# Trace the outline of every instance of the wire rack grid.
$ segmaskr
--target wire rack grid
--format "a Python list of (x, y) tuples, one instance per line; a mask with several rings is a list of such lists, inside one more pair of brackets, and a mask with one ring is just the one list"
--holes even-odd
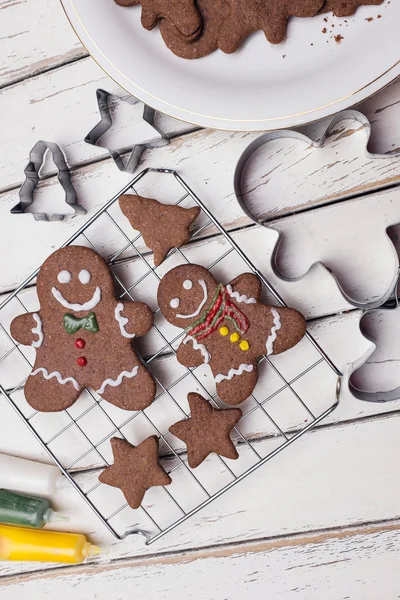
[[(223, 404), (218, 398), (206, 368), (187, 369), (179, 366), (175, 358), (177, 346), (185, 333), (165, 323), (158, 309), (154, 304), (155, 322), (149, 340), (139, 348), (139, 357), (151, 372), (157, 384), (157, 397), (148, 409), (132, 413), (120, 410), (106, 403), (89, 388), (74, 406), (60, 413), (37, 413), (28, 406), (23, 395), (23, 387), (33, 363), (31, 349), (16, 344), (10, 334), (9, 326), (13, 317), (30, 308), (32, 293), (37, 303), (34, 281), (38, 273), (39, 268), (9, 296), (0, 305), (0, 391), (91, 509), (114, 536), (120, 540), (131, 534), (144, 535), (147, 544), (154, 542), (224, 493), (283, 450), (332, 412), (339, 403), (341, 373), (308, 331), (297, 354), (284, 353), (289, 356), (280, 363), (278, 357), (262, 357), (259, 364), (260, 380), (254, 393), (242, 406), (243, 416), (234, 430), (234, 438), (239, 454), (239, 460), (233, 461), (214, 455), (194, 471), (188, 466), (185, 448), (167, 429), (172, 423), (188, 416), (189, 412), (186, 396), (189, 391), (198, 391), (217, 408)], [(85, 223), (63, 246), (77, 243), (98, 249), (91, 239), (91, 233), (105, 216), (106, 223), (100, 227), (101, 237), (118, 235), (118, 245), (107, 258), (115, 280), (119, 298), (137, 300), (141, 293), (147, 302), (150, 288), (154, 296), (163, 271), (153, 265), (151, 253), (144, 246), (140, 232), (132, 237), (132, 230), (125, 231), (113, 207), (122, 193), (137, 192), (135, 187), (149, 175), (172, 178), (179, 187), (175, 204), (197, 204), (202, 210), (199, 227), (192, 233), (191, 242), (182, 249), (173, 249), (162, 266), (167, 272), (171, 267), (168, 261), (176, 263), (202, 262), (211, 270), (226, 274), (228, 265), (234, 265), (232, 277), (249, 269), (261, 279), (265, 293), (277, 304), (286, 305), (280, 295), (240, 248), (233, 233), (228, 233), (179, 175), (171, 169), (145, 169)], [(100, 470), (112, 462), (109, 440), (115, 435), (136, 443), (149, 434), (156, 434), (160, 441), (161, 462), (172, 478), (171, 486), (149, 490), (141, 507), (135, 511), (129, 508), (120, 491), (100, 483), (97, 478)], [(317, 369), (324, 388), (312, 396), (309, 375)], [(299, 365), (297, 373), (293, 371), (293, 364)], [(68, 444), (65, 435), (73, 435)], [(145, 290), (140, 292), (140, 286), (145, 282)], [(92, 425), (101, 421), (102, 427)]]

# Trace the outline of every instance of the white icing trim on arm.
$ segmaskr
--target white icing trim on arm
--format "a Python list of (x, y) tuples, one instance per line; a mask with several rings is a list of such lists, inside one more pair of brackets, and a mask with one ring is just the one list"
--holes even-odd
[(253, 365), (249, 364), (241, 364), (238, 369), (231, 368), (229, 371), (227, 375), (222, 374), (218, 374), (215, 378), (215, 381), (217, 384), (222, 382), (224, 380), (230, 380), (235, 376), (239, 376), (243, 374), (244, 372), (248, 372), (249, 373), (253, 371), (254, 367)]
[(194, 350), (199, 350), (204, 358), (204, 363), (207, 364), (209, 363), (211, 356), (204, 345), (199, 343), (195, 338), (189, 335), (184, 338), (183, 343), (185, 346), (191, 340)]
[(33, 334), (38, 336), (38, 339), (32, 342), (31, 344), (34, 348), (38, 348), (41, 347), (42, 343), (43, 343), (44, 337), (42, 330), (42, 321), (40, 317), (37, 313), (33, 313), (33, 318), (38, 326), (35, 327), (31, 330)]
[(206, 284), (204, 280), (198, 280), (198, 282), (202, 288), (204, 293), (204, 297), (196, 311), (193, 313), (188, 315), (180, 314), (175, 315), (179, 318), (186, 319), (194, 317), (198, 315), (206, 302), (207, 302), (208, 297), (207, 288)]
[(275, 308), (271, 308), (271, 312), (273, 316), (273, 325), (271, 329), (271, 332), (267, 339), (266, 346), (267, 352), (267, 356), (273, 353), (273, 345), (277, 337), (277, 333), (281, 328), (281, 323), (280, 316), (278, 312)]
[(229, 283), (226, 287), (227, 290), (229, 295), (234, 298), (240, 303), (251, 304), (256, 304), (257, 302), (256, 298), (246, 296), (245, 294), (241, 295), (237, 291), (233, 291), (232, 287)]
[(133, 339), (134, 338), (136, 334), (132, 334), (128, 333), (125, 329), (125, 326), (128, 324), (129, 320), (127, 317), (123, 317), (121, 314), (122, 310), (123, 312), (124, 307), (123, 303), (118, 303), (115, 309), (115, 318), (119, 324), (120, 330), (122, 336), (129, 339)]
[(112, 387), (116, 387), (121, 384), (124, 377), (131, 378), (136, 377), (139, 367), (135, 366), (130, 372), (126, 371), (122, 371), (115, 380), (109, 378), (104, 381), (101, 386), (96, 392), (100, 395), (104, 393), (106, 386), (109, 385)]
[(69, 382), (71, 382), (76, 390), (79, 391), (79, 384), (75, 378), (71, 377), (62, 378), (62, 377), (59, 371), (53, 371), (50, 374), (46, 368), (41, 367), (30, 373), (32, 377), (42, 371), (44, 379), (48, 380), (55, 377), (60, 384), (64, 385)]
[(101, 292), (100, 287), (96, 287), (95, 291), (91, 299), (85, 303), (81, 304), (75, 303), (71, 303), (65, 299), (59, 290), (54, 286), (51, 291), (55, 299), (63, 306), (67, 308), (76, 312), (81, 311), (87, 310), (91, 310), (97, 306), (101, 299)]

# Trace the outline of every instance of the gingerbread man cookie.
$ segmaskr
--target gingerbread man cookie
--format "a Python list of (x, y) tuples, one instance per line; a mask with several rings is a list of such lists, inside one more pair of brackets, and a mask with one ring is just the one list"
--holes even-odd
[(260, 302), (262, 286), (260, 281), (255, 275), (248, 273), (242, 274), (225, 286), (217, 282), (208, 270), (198, 265), (184, 265), (175, 268), (165, 275), (158, 288), (158, 303), (162, 313), (169, 323), (185, 329), (186, 335), (178, 349), (177, 356), (179, 362), (188, 367), (195, 367), (205, 363), (210, 366), (216, 383), (217, 391), (221, 399), (230, 404), (238, 404), (244, 401), (253, 391), (258, 379), (257, 359), (264, 355), (278, 354), (296, 345), (305, 334), (306, 326), (304, 317), (297, 311), (290, 308), (267, 306)]
[(132, 339), (149, 331), (153, 323), (153, 315), (148, 305), (138, 302), (124, 302), (116, 300), (112, 276), (108, 266), (98, 254), (89, 248), (77, 246), (69, 246), (56, 251), (42, 265), (37, 280), (37, 292), (41, 307), (38, 312), (21, 315), (15, 318), (11, 324), (11, 334), (16, 341), (25, 345), (32, 345), (36, 350), (35, 364), (24, 388), (26, 400), (36, 410), (48, 412), (60, 411), (69, 407), (76, 401), (85, 387), (89, 386), (106, 400), (119, 407), (128, 410), (138, 410), (147, 407), (155, 397), (155, 382), (141, 362), (132, 347)]
[(318, 13), (324, 4), (324, 0), (250, 0), (246, 2), (239, 0), (226, 0), (230, 7), (229, 17), (224, 21), (219, 34), (218, 46), (225, 53), (234, 53), (246, 37), (257, 30), (263, 30), (269, 42), (277, 45), (285, 39), (288, 19), (293, 16), (300, 17), (313, 17)]

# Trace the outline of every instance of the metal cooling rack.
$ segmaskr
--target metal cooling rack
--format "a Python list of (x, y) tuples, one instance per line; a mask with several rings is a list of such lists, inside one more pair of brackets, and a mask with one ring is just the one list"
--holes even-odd
[[(0, 304), (0, 391), (95, 514), (116, 538), (122, 539), (131, 534), (145, 535), (147, 545), (154, 542), (213, 501), (294, 442), (334, 410), (339, 402), (341, 373), (308, 331), (297, 356), (287, 354), (286, 365), (301, 364), (301, 372), (287, 375), (276, 357), (263, 356), (260, 361), (260, 381), (253, 395), (242, 406), (244, 415), (233, 432), (240, 458), (236, 462), (214, 455), (194, 471), (188, 467), (184, 446), (176, 446), (177, 440), (167, 431), (170, 424), (188, 415), (186, 396), (187, 391), (199, 391), (217, 407), (220, 403), (207, 370), (182, 368), (171, 382), (169, 373), (179, 365), (174, 357), (177, 345), (184, 333), (174, 328), (168, 329), (155, 305), (155, 324), (151, 334), (157, 342), (150, 355), (139, 351), (141, 359), (154, 376), (157, 384), (157, 396), (152, 405), (143, 411), (128, 413), (109, 405), (90, 389), (85, 391), (86, 397), (62, 413), (45, 413), (45, 422), (53, 429), (44, 436), (41, 419), (43, 413), (32, 412), (23, 396), (23, 387), (32, 366), (33, 356), (28, 349), (15, 343), (9, 334), (9, 324), (13, 317), (28, 309), (29, 294), (36, 293), (33, 285), (38, 269)], [(168, 169), (145, 169), (100, 210), (63, 245), (82, 244), (97, 249), (90, 239), (92, 231), (104, 216), (108, 222), (101, 229), (103, 238), (116, 230), (122, 246), (107, 259), (122, 298), (138, 299), (136, 293), (143, 281), (153, 282), (154, 298), (161, 275), (152, 262), (152, 254), (144, 249), (141, 234), (132, 237), (132, 229), (125, 230), (111, 210), (120, 195), (130, 191), (136, 193), (135, 186), (148, 175), (174, 178), (180, 191), (175, 204), (197, 204), (202, 210), (201, 225), (193, 233), (191, 242), (182, 249), (173, 249), (163, 265), (166, 272), (171, 269), (167, 261), (204, 262), (204, 247), (214, 252), (213, 239), (218, 252), (205, 266), (214, 270), (227, 259), (228, 264), (241, 263), (234, 275), (249, 269), (259, 277), (267, 294), (278, 304), (284, 305), (282, 298), (248, 258), (235, 241), (235, 234), (229, 234), (176, 172)], [(135, 511), (127, 506), (120, 491), (100, 483), (97, 478), (99, 471), (112, 461), (109, 440), (112, 436), (128, 437), (134, 443), (155, 432), (160, 439), (161, 462), (172, 478), (172, 484), (164, 488), (153, 488), (147, 492), (143, 505)], [(315, 410), (310, 394), (315, 393), (307, 381), (308, 374), (316, 369), (320, 370), (319, 379), (324, 384), (318, 395), (328, 397), (328, 403)], [(127, 286), (119, 271), (131, 266), (140, 272), (138, 278)], [(283, 421), (295, 411), (304, 415), (300, 426), (290, 427)], [(290, 396), (290, 410), (283, 415), (272, 410), (275, 399), (281, 408)], [(92, 423), (102, 418), (102, 434), (88, 430), (87, 422)], [(18, 377), (16, 385), (7, 381), (11, 364)], [(263, 372), (274, 385), (267, 392), (263, 382)], [(72, 456), (72, 451), (84, 443), (87, 447), (77, 456)], [(71, 443), (66, 443), (65, 435), (79, 436), (79, 445), (74, 437)], [(175, 417), (168, 418), (167, 403), (175, 412)], [(302, 364), (301, 357), (313, 356), (308, 365)], [(203, 239), (202, 253), (196, 256), (196, 249)], [(264, 435), (256, 434), (262, 420)], [(205, 238), (211, 227), (213, 236), (204, 243)], [(164, 362), (169, 360), (171, 367), (166, 370)], [(14, 303), (11, 317), (7, 314)], [(161, 371), (156, 367), (164, 363)]]

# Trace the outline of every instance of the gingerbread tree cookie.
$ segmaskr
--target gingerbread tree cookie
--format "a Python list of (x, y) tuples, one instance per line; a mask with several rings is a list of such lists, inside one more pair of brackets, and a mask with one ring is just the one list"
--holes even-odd
[(178, 349), (177, 356), (179, 362), (188, 367), (195, 367), (205, 363), (210, 366), (216, 383), (217, 391), (221, 399), (230, 404), (238, 404), (244, 401), (252, 392), (257, 382), (258, 376), (257, 360), (263, 355), (278, 354), (296, 345), (305, 334), (306, 326), (304, 318), (296, 309), (264, 305), (260, 302), (261, 290), (261, 283), (255, 275), (248, 273), (242, 274), (226, 286), (216, 281), (208, 270), (198, 265), (184, 265), (175, 268), (165, 275), (158, 288), (158, 304), (163, 315), (171, 324), (185, 329), (186, 335)]
[(275, 45), (285, 40), (288, 20), (290, 16), (304, 17), (313, 17), (318, 13), (324, 4), (324, 0), (250, 0), (246, 2), (242, 0), (226, 0), (230, 8), (230, 15), (224, 22), (219, 33), (219, 48), (226, 53), (234, 53), (246, 37), (257, 30), (263, 30), (268, 40)]
[(123, 409), (136, 410), (145, 408), (153, 401), (155, 394), (154, 380), (139, 359), (132, 346), (133, 338), (146, 334), (153, 325), (153, 314), (148, 306), (140, 302), (123, 302), (116, 299), (111, 272), (103, 259), (91, 249), (78, 246), (69, 246), (56, 251), (42, 265), (37, 280), (37, 291), (41, 307), (38, 312), (20, 315), (11, 322), (11, 334), (16, 341), (25, 345), (32, 345), (36, 350), (36, 360), (32, 371), (25, 384), (24, 391), (27, 402), (36, 410), (48, 412), (60, 411), (69, 407), (76, 401), (85, 387), (89, 386), (106, 400)]
[(114, 457), (114, 464), (106, 468), (99, 476), (99, 481), (105, 484), (121, 489), (129, 506), (134, 509), (138, 508), (141, 504), (146, 491), (151, 487), (156, 486), (165, 486), (170, 484), (172, 480), (159, 463), (158, 454), (158, 440), (157, 436), (151, 436), (135, 447), (125, 440), (118, 438), (113, 438), (110, 440)]
[(196, 393), (189, 393), (188, 398), (191, 414), (190, 418), (178, 422), (171, 426), (169, 431), (187, 444), (188, 461), (190, 468), (197, 468), (212, 452), (230, 459), (238, 459), (238, 453), (229, 435), (242, 416), (241, 409), (215, 409), (200, 395)]
[(187, 209), (174, 205), (166, 205), (155, 200), (146, 198), (136, 195), (122, 195), (119, 199), (120, 208), (134, 229), (140, 231), (147, 246), (153, 250), (154, 256), (154, 263), (157, 267), (162, 263), (169, 251), (174, 247), (179, 248), (190, 240), (191, 235), (189, 229), (193, 221), (199, 216), (201, 209), (197, 207)]

